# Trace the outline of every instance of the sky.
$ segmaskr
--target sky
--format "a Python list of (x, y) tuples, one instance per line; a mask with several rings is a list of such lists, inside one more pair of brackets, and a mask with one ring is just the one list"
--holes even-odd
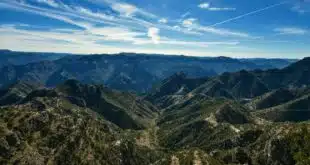
[(82, 54), (131, 52), (142, 53), (199, 56), (221, 56), (245, 58), (259, 57), (264, 58), (302, 58), (310, 55), (310, 0), (178, 0), (0, 0), (0, 49), (8, 49), (18, 51), (49, 52), (75, 53)]

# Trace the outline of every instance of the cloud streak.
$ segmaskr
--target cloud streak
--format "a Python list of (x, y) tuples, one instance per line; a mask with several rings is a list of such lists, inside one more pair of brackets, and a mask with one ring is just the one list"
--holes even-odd
[(210, 3), (206, 2), (204, 3), (202, 3), (198, 5), (199, 8), (204, 9), (210, 11), (232, 11), (236, 10), (236, 8), (224, 7), (212, 7)]
[(304, 35), (308, 33), (308, 30), (300, 28), (294, 27), (284, 27), (282, 28), (275, 28), (274, 31), (278, 33), (276, 34), (283, 35)]
[(241, 32), (225, 29), (210, 27), (199, 24), (196, 18), (189, 18), (182, 21), (182, 25), (192, 31), (195, 31), (199, 33), (209, 33), (224, 36), (230, 36), (237, 37), (248, 38), (252, 37), (249, 34)]
[(255, 10), (251, 12), (237, 16), (238, 17), (235, 17), (219, 22), (212, 25), (209, 27), (213, 27), (227, 23), (241, 19), (248, 16), (254, 15), (258, 13), (262, 12), (266, 10), (268, 10), (272, 8), (274, 8), (281, 5), (288, 3), (289, 2), (285, 1), (283, 2), (271, 5), (268, 6), (257, 10)]
[[(1, 44), (13, 46), (17, 42), (23, 43), (28, 41), (33, 43), (39, 41), (41, 42), (40, 45), (47, 45), (45, 46), (60, 44), (64, 43), (72, 45), (79, 45), (82, 47), (87, 47), (91, 44), (91, 47), (97, 46), (98, 47), (103, 46), (97, 42), (108, 41), (108, 42), (113, 41), (130, 43), (134, 45), (150, 45), (154, 44), (165, 45), (171, 45), (185, 47), (183, 46), (201, 47), (205, 48), (210, 46), (223, 45), (237, 45), (240, 43), (236, 41), (206, 42), (182, 41), (166, 37), (161, 38), (159, 34), (160, 30), (156, 28), (150, 28), (147, 34), (139, 32), (134, 32), (130, 30), (116, 27), (93, 27), (87, 30), (56, 29), (31, 30), (21, 29), (14, 25), (2, 25), (0, 28), (0, 35), (4, 37)], [(150, 39), (142, 37), (147, 35)], [(30, 25), (22, 25), (27, 27)]]
[(134, 6), (129, 4), (123, 3), (116, 3), (112, 5), (112, 9), (118, 12), (123, 15), (127, 16), (128, 17), (133, 16), (134, 13), (137, 12), (138, 9)]
[(168, 21), (166, 18), (163, 18), (161, 19), (157, 22), (165, 24), (169, 22)]
[(57, 3), (53, 0), (35, 0), (39, 3), (46, 4), (47, 5), (55, 8), (59, 7), (58, 3)]
[(158, 16), (150, 12), (144, 10), (132, 4), (122, 2), (115, 0), (87, 0), (90, 2), (101, 6), (105, 6), (109, 5), (113, 10), (122, 14), (123, 14), (128, 17), (131, 16), (133, 16), (135, 13), (138, 14), (151, 18), (156, 19), (154, 18), (158, 18)]

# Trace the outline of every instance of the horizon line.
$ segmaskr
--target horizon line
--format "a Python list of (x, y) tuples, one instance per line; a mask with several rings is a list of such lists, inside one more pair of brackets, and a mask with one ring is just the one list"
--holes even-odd
[(310, 55), (300, 58), (289, 58), (291, 57), (286, 58), (270, 57), (271, 58), (263, 57), (251, 57), (247, 58), (243, 57), (232, 57), (220, 55), (210, 56), (200, 56), (196, 55), (178, 54), (166, 53), (161, 54), (157, 53), (145, 53), (131, 52), (127, 52), (109, 53), (75, 53), (65, 52), (39, 51), (24, 51), (20, 50), (4, 49), (0, 49), (0, 52), (3, 51), (17, 52), (24, 53), (41, 53), (60, 54), (65, 54), (78, 56), (82, 56), (101, 55), (113, 55), (132, 54), (140, 55), (155, 56), (175, 56), (193, 58), (219, 58), (221, 57), (233, 59), (265, 59), (274, 60), (278, 59), (289, 60), (300, 60), (305, 58), (310, 57)]

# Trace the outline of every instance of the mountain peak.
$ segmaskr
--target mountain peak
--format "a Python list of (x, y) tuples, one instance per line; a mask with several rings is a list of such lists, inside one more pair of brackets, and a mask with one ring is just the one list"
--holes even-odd
[[(181, 80), (185, 79), (187, 76), (188, 75), (184, 72), (178, 72), (174, 74), (166, 79), (166, 81)], [(164, 81), (165, 83), (165, 80)]]
[(233, 58), (225, 56), (219, 56), (215, 58), (220, 59), (227, 60), (230, 59), (228, 60), (232, 59), (233, 59)]
[(303, 68), (308, 69), (310, 68), (310, 57), (307, 57), (303, 58), (303, 59), (296, 62), (292, 64), (285, 68), (290, 69), (299, 69)]
[(78, 80), (74, 79), (68, 79), (70, 80), (66, 80), (62, 85), (71, 86), (79, 86), (81, 84)]

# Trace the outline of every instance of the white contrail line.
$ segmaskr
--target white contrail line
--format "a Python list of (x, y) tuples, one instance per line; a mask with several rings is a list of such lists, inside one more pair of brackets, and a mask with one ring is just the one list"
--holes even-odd
[(229, 19), (221, 22), (216, 23), (210, 26), (211, 27), (215, 27), (215, 26), (230, 22), (236, 20), (240, 19), (244, 17), (258, 13), (272, 8), (282, 5), (288, 2), (289, 1), (285, 1), (280, 3), (275, 4), (259, 9), (245, 14), (232, 18)]

